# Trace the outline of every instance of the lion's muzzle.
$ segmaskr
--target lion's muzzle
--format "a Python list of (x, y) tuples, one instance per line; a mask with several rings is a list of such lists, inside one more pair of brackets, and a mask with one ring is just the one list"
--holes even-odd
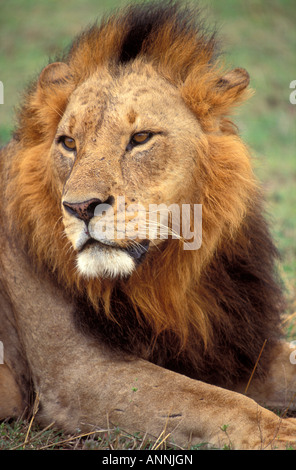
[(70, 220), (69, 224), (65, 224), (67, 234), (67, 225), (71, 227), (70, 231), (72, 235), (70, 238), (77, 253), (77, 268), (82, 275), (88, 277), (124, 277), (129, 276), (136, 267), (143, 262), (148, 251), (150, 243), (148, 239), (137, 239), (122, 237), (124, 227), (117, 226), (117, 230), (114, 230), (114, 216), (113, 208), (115, 200), (113, 196), (109, 196), (105, 202), (97, 198), (91, 198), (83, 202), (73, 202), (63, 201), (66, 219)]

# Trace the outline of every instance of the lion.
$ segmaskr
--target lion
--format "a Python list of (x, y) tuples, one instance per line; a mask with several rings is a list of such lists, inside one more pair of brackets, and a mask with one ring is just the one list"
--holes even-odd
[[(111, 423), (130, 432), (141, 432), (156, 437), (164, 430), (172, 442), (185, 447), (203, 442), (214, 448), (230, 444), (233, 449), (285, 448), (296, 443), (296, 419), (285, 418), (287, 409), (293, 409), (296, 375), (289, 346), (283, 339), (281, 320), (285, 305), (276, 270), (277, 252), (269, 232), (260, 184), (254, 175), (250, 154), (230, 116), (234, 109), (250, 96), (249, 75), (244, 68), (227, 69), (221, 58), (215, 33), (209, 33), (199, 15), (177, 3), (156, 2), (129, 6), (85, 30), (59, 59), (47, 65), (25, 93), (12, 139), (1, 151), (1, 310), (0, 338), (4, 348), (4, 361), (0, 369), (0, 418), (19, 416), (31, 410), (36, 395), (40, 403), (36, 418), (42, 424), (52, 423), (68, 432), (100, 429)], [(281, 408), (285, 414), (278, 416), (265, 407)]]

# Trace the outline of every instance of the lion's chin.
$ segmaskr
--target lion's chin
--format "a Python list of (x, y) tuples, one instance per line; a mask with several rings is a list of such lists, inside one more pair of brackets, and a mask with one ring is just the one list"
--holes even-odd
[(115, 278), (119, 277), (122, 278), (130, 276), (135, 269), (136, 265), (132, 257), (124, 251), (118, 248), (105, 247), (98, 244), (94, 244), (89, 246), (77, 255), (77, 268), (81, 276), (89, 279), (94, 278)]

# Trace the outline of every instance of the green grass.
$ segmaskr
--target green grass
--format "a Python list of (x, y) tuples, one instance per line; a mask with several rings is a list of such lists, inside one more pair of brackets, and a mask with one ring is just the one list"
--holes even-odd
[[(211, 23), (217, 21), (224, 46), (226, 62), (234, 67), (240, 66), (247, 69), (251, 77), (251, 85), (255, 92), (254, 97), (236, 112), (235, 120), (239, 126), (241, 134), (249, 146), (255, 162), (256, 172), (264, 187), (271, 227), (283, 260), (279, 267), (287, 292), (289, 314), (296, 312), (296, 189), (296, 106), (289, 102), (290, 82), (296, 79), (296, 37), (295, 33), (296, 15), (295, 0), (200, 0), (209, 15)], [(72, 37), (105, 12), (128, 2), (117, 0), (67, 0), (63, 2), (56, 0), (12, 0), (1, 3), (0, 28), (0, 79), (4, 85), (5, 102), (0, 107), (0, 146), (8, 141), (14, 125), (14, 108), (19, 102), (21, 92), (26, 85), (47, 63), (49, 57), (53, 57), (71, 42)], [(4, 425), (5, 438), (0, 432), (0, 447), (11, 447), (22, 440), (16, 437), (27, 425), (14, 423)], [(287, 326), (287, 333), (292, 339), (296, 332), (295, 320)], [(56, 436), (47, 434), (45, 438), (51, 442)]]
[[(164, 433), (160, 435), (158, 439), (151, 440), (148, 436), (138, 433), (130, 434), (118, 428), (104, 429), (87, 433), (80, 433), (69, 435), (55, 429), (54, 425), (43, 428), (34, 423), (31, 425), (31, 421), (23, 420), (7, 420), (0, 423), (0, 451), (3, 450), (149, 450), (153, 451), (160, 450), (184, 450), (169, 441), (169, 436)], [(203, 450), (209, 448), (206, 443), (202, 443), (189, 448), (193, 450)]]
[[(288, 0), (273, 0), (266, 2), (259, 0), (238, 1), (228, 0), (224, 2), (211, 2), (215, 15), (222, 24), (222, 33), (227, 45), (227, 59), (234, 66), (241, 66), (247, 69), (251, 77), (251, 85), (255, 92), (254, 97), (240, 109), (237, 121), (243, 137), (250, 147), (255, 160), (257, 174), (263, 183), (268, 204), (267, 208), (270, 215), (271, 227), (282, 256), (283, 277), (289, 290), (289, 296), (296, 296), (295, 288), (296, 270), (296, 193), (295, 189), (296, 177), (296, 105), (292, 105), (289, 100), (290, 91), (289, 84), (296, 76), (296, 58), (295, 54), (296, 42), (295, 27), (296, 13), (295, 2)], [(295, 303), (290, 309), (296, 311)]]

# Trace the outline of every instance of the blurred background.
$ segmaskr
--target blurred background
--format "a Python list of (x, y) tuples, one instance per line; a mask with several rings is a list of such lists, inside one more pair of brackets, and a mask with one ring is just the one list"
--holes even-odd
[[(240, 66), (247, 69), (251, 77), (251, 85), (256, 92), (253, 98), (236, 112), (235, 121), (238, 125), (242, 136), (249, 146), (255, 162), (257, 176), (262, 180), (266, 195), (268, 212), (272, 231), (279, 247), (282, 259), (279, 269), (284, 283), (289, 304), (287, 313), (291, 316), (296, 310), (296, 124), (296, 104), (291, 104), (289, 98), (292, 91), (289, 87), (291, 82), (296, 79), (296, 0), (202, 0), (198, 3), (204, 8), (210, 24), (216, 24), (221, 36), (226, 62), (234, 67)], [(121, 0), (0, 0), (0, 80), (4, 85), (4, 104), (0, 104), (0, 146), (7, 144), (14, 126), (14, 107), (19, 103), (22, 90), (48, 62), (48, 57), (53, 57), (62, 49), (70, 44), (72, 38), (86, 26), (110, 11), (127, 3)], [(296, 321), (287, 323), (287, 334), (294, 336)]]

